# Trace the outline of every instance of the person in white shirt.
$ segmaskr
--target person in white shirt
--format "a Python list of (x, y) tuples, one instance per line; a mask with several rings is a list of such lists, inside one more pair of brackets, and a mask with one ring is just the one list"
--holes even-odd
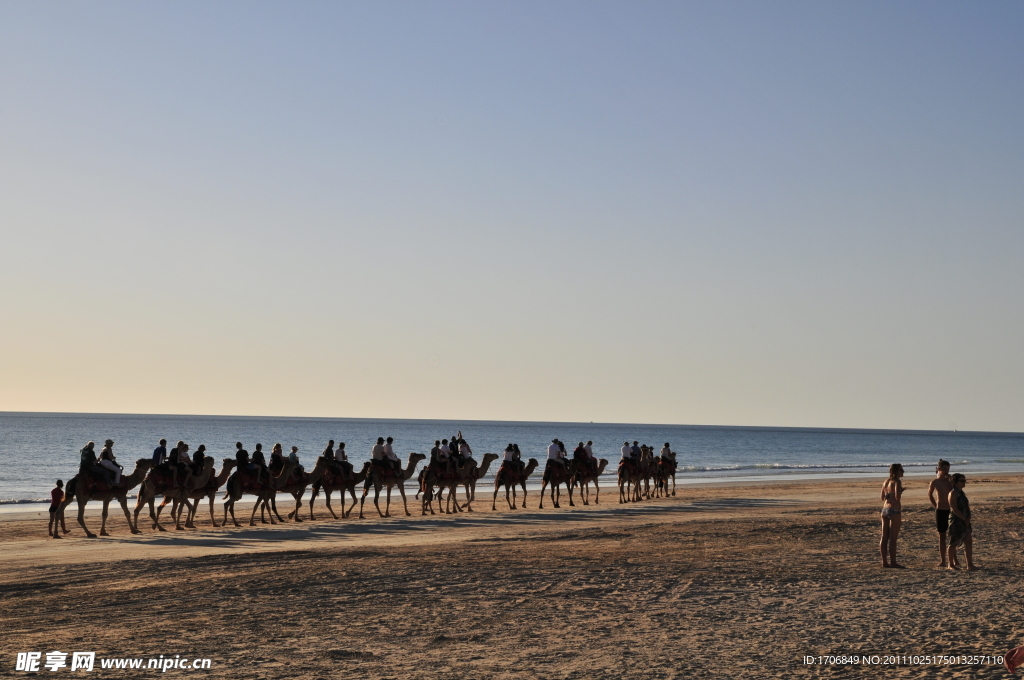
[(383, 437), (378, 437), (377, 442), (371, 449), (371, 464), (381, 468), (386, 467), (390, 465), (386, 456)]
[(384, 446), (384, 454), (391, 464), (394, 470), (398, 473), (401, 469), (401, 464), (398, 457), (393, 450), (393, 438), (389, 436)]
[(471, 462), (474, 466), (476, 463), (473, 457), (473, 453), (468, 443), (463, 439), (459, 439), (459, 451), (462, 456), (466, 462)]
[(119, 485), (122, 472), (121, 468), (116, 462), (112, 449), (114, 442), (112, 439), (107, 439), (104, 447), (101, 452), (99, 459), (98, 464), (113, 474), (113, 486)]
[(632, 453), (632, 449), (628, 441), (625, 442), (620, 451), (621, 454), (620, 463), (630, 460)]
[(335, 454), (335, 459), (342, 468), (347, 476), (351, 476), (353, 473), (353, 466), (348, 460), (344, 442), (339, 442)]
[(562, 450), (556, 437), (548, 447), (548, 466), (553, 463), (565, 466), (565, 462), (562, 456), (563, 456)]
[(589, 439), (584, 447), (584, 449), (589, 459), (592, 463), (596, 461), (595, 460), (592, 447), (593, 443)]

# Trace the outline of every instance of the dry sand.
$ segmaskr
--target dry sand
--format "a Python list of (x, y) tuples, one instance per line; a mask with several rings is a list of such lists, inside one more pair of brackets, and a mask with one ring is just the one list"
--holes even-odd
[[(16, 651), (96, 651), (99, 657), (179, 655), (212, 658), (212, 671), (167, 671), (216, 678), (617, 678), (846, 676), (869, 677), (1007, 677), (1002, 667), (965, 665), (821, 667), (802, 664), (803, 655), (998, 655), (1024, 641), (1021, 605), (1022, 528), (1021, 477), (972, 477), (967, 488), (974, 513), (977, 573), (938, 571), (935, 529), (926, 498), (927, 479), (908, 478), (900, 556), (907, 570), (881, 570), (877, 553), (880, 481), (681, 487), (677, 497), (622, 506), (608, 489), (601, 506), (538, 510), (532, 493), (529, 510), (493, 512), (478, 499), (473, 515), (306, 522), (273, 527), (213, 529), (202, 511), (198, 531), (155, 533), (142, 521), (143, 536), (131, 536), (120, 510), (111, 513), (111, 537), (87, 541), (77, 525), (64, 541), (45, 538), (45, 516), (13, 514), (0, 518), (0, 654), (0, 675), (14, 675)], [(151, 671), (97, 670), (99, 676), (152, 677)]]

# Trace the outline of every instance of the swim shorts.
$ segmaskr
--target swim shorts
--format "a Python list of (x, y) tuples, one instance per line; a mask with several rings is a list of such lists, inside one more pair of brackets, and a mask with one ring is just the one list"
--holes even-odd
[(945, 533), (948, 529), (950, 517), (950, 509), (936, 509), (935, 512), (936, 524), (937, 530), (941, 533)]

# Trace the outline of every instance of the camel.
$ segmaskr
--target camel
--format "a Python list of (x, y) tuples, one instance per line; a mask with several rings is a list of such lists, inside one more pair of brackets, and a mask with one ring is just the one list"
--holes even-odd
[[(540, 492), (539, 508), (543, 510), (543, 499), (544, 489), (551, 483), (550, 493), (552, 502), (555, 508), (560, 508), (559, 502), (560, 498), (560, 485), (565, 484), (569, 494), (569, 505), (575, 507), (572, 497), (573, 490), (572, 481), (576, 474), (576, 460), (567, 460), (564, 466), (556, 464), (548, 464), (545, 471)], [(556, 499), (556, 490), (558, 495)]]
[(105, 490), (97, 489), (97, 484), (93, 479), (83, 480), (80, 474), (69, 480), (65, 488), (65, 497), (56, 514), (63, 522), (65, 508), (75, 499), (78, 504), (78, 522), (89, 539), (97, 536), (89, 531), (84, 522), (84, 511), (88, 500), (99, 500), (103, 502), (102, 520), (100, 536), (109, 536), (105, 529), (110, 501), (116, 498), (124, 511), (126, 519), (133, 534), (141, 533), (133, 523), (131, 514), (127, 506), (127, 492), (141, 483), (152, 464), (152, 459), (137, 459), (135, 468), (130, 475), (123, 475), (118, 486), (112, 490), (104, 483)]
[[(452, 472), (448, 474), (438, 475), (437, 470), (428, 466), (419, 474), (419, 481), (420, 487), (416, 495), (423, 494), (422, 507), (422, 515), (426, 515), (427, 508), (433, 514), (432, 500), (436, 498), (439, 505), (438, 512), (442, 511), (446, 514), (453, 514), (461, 511), (456, 498), (458, 485), (468, 478), (476, 467), (464, 462), (461, 466), (455, 464)], [(444, 492), (446, 488), (449, 492), (445, 500)]]
[[(355, 472), (350, 476), (343, 478), (328, 471), (318, 481), (313, 484), (312, 492), (309, 504), (310, 510), (310, 520), (314, 520), (313, 509), (313, 503), (322, 488), (325, 493), (326, 506), (335, 519), (339, 519), (331, 505), (331, 493), (335, 490), (341, 490), (341, 502), (342, 518), (348, 518), (357, 501), (357, 497), (355, 489), (356, 485), (364, 482), (369, 474), (371, 464), (368, 460), (360, 472)], [(352, 496), (352, 505), (345, 511), (345, 494), (347, 490)]]
[[(426, 458), (425, 454), (410, 452), (406, 469), (398, 474), (400, 476), (384, 475), (381, 466), (371, 465), (370, 473), (364, 484), (363, 494), (360, 500), (360, 519), (364, 519), (363, 510), (363, 505), (372, 483), (375, 491), (374, 504), (381, 517), (390, 517), (391, 488), (397, 486), (403, 501), (406, 516), (411, 516), (408, 510), (406, 497), (404, 489), (404, 482), (412, 477), (418, 463)], [(386, 512), (382, 513), (379, 508), (379, 496), (382, 487), (386, 487), (387, 492), (386, 503)]]
[[(234, 515), (234, 503), (248, 493), (257, 496), (257, 500), (253, 507), (249, 525), (255, 526), (255, 512), (262, 504), (267, 502), (270, 493), (275, 493), (277, 489), (284, 487), (295, 468), (297, 464), (290, 459), (286, 459), (283, 470), (277, 476), (271, 476), (269, 480), (263, 480), (257, 485), (254, 480), (247, 474), (242, 475), (247, 483), (243, 483), (243, 478), (239, 476), (240, 471), (236, 471), (228, 481), (224, 505), (224, 519), (221, 525), (226, 525), (227, 516), (229, 511), (235, 527), (241, 527)], [(273, 514), (270, 515), (270, 524), (276, 524)]]
[(636, 502), (640, 500), (639, 482), (640, 480), (640, 471), (636, 464), (630, 460), (622, 460), (619, 465), (618, 472), (618, 483), (620, 491), (620, 504), (632, 501)]
[[(522, 486), (523, 494), (522, 508), (526, 510), (526, 481), (540, 463), (534, 458), (530, 458), (522, 473), (515, 469), (502, 465), (496, 474), (494, 495), (492, 499), (492, 511), (496, 510), (496, 500), (500, 487), (504, 484), (506, 495), (506, 500), (511, 510), (517, 509), (516, 502), (516, 485)], [(509, 492), (510, 488), (513, 498), (509, 501)]]
[[(499, 454), (489, 453), (484, 453), (482, 464), (470, 468), (466, 476), (462, 478), (460, 483), (464, 486), (467, 499), (465, 503), (459, 507), (472, 513), (471, 503), (475, 500), (475, 490), (477, 481), (485, 476), (492, 462), (499, 458)], [(456, 506), (458, 504), (456, 495)]]
[(653, 455), (653, 450), (647, 446), (643, 446), (640, 462), (640, 479), (643, 483), (643, 497), (649, 500), (653, 498), (651, 487), (651, 481), (656, 480), (657, 470), (657, 462)]
[(600, 458), (596, 472), (592, 472), (589, 466), (578, 470), (576, 476), (573, 481), (574, 484), (579, 484), (581, 499), (584, 505), (589, 505), (589, 484), (592, 482), (595, 488), (595, 504), (599, 504), (599, 488), (598, 479), (608, 465), (608, 461)]
[[(667, 457), (661, 456), (658, 463), (658, 479), (659, 485), (658, 490), (663, 491), (666, 497), (676, 495), (676, 466), (675, 461)], [(669, 480), (671, 480), (671, 495), (669, 492)]]
[[(302, 472), (299, 476), (293, 475), (286, 481), (285, 485), (274, 493), (269, 495), (269, 511), (276, 515), (279, 521), (284, 521), (277, 512), (276, 503), (276, 494), (284, 492), (290, 493), (296, 501), (296, 508), (288, 514), (288, 518), (299, 522), (303, 521), (299, 515), (302, 503), (301, 499), (308, 485), (318, 483), (327, 468), (327, 460), (320, 456), (317, 461), (312, 472)], [(263, 517), (263, 511), (267, 506), (266, 501), (261, 508), (261, 521)]]
[[(191, 479), (188, 487), (184, 486), (172, 486), (172, 477), (155, 469), (150, 470), (140, 488), (134, 513), (135, 522), (138, 527), (138, 516), (143, 506), (148, 504), (153, 527), (162, 531), (166, 531), (159, 522), (159, 518), (154, 509), (155, 496), (164, 495), (163, 504), (173, 501), (176, 508), (179, 503), (186, 498), (193, 488), (204, 487), (213, 475), (214, 459), (206, 456), (203, 468), (199, 476)], [(180, 511), (176, 517), (172, 507), (172, 516), (175, 520), (175, 530), (182, 530), (180, 523)]]
[[(237, 462), (234, 458), (224, 458), (221, 471), (217, 476), (211, 474), (205, 485), (197, 486), (188, 493), (186, 498), (180, 501), (176, 498), (165, 496), (161, 504), (156, 507), (156, 517), (158, 521), (163, 508), (169, 503), (173, 503), (171, 511), (172, 515), (179, 514), (183, 509), (187, 509), (185, 528), (195, 528), (194, 521), (199, 502), (204, 496), (209, 498), (212, 525), (215, 529), (219, 526), (215, 519), (214, 504), (217, 491), (225, 484)], [(154, 522), (153, 528), (158, 528), (158, 522)]]

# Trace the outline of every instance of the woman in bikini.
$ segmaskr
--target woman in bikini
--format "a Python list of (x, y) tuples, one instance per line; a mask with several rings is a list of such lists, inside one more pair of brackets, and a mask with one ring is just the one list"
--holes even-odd
[(976, 569), (973, 563), (973, 549), (971, 515), (968, 499), (964, 493), (966, 479), (964, 475), (959, 473), (952, 475), (951, 480), (953, 487), (948, 496), (950, 510), (952, 515), (948, 536), (949, 542), (947, 550), (948, 562), (948, 569), (959, 569), (956, 552), (958, 547), (963, 546), (967, 564), (967, 570), (972, 571)]
[(883, 503), (881, 514), (882, 532), (880, 547), (883, 568), (905, 568), (897, 562), (897, 540), (901, 524), (901, 496), (903, 491), (902, 478), (904, 471), (901, 464), (892, 464), (889, 470), (889, 477), (883, 485), (881, 492)]

